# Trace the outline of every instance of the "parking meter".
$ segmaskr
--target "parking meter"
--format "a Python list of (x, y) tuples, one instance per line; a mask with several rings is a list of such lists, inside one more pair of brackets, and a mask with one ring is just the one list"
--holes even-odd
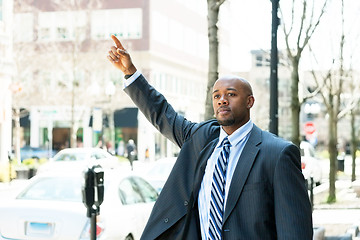
[(100, 165), (96, 165), (89, 168), (84, 171), (84, 181), (82, 189), (82, 200), (84, 204), (87, 209), (87, 217), (91, 218), (91, 240), (96, 239), (96, 215), (99, 215), (100, 211), (100, 205), (102, 204), (104, 195), (104, 174), (103, 170)]

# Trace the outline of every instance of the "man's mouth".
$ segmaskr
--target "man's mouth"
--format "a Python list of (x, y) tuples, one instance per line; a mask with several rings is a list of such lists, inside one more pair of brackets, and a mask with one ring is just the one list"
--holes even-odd
[(217, 113), (219, 114), (223, 114), (231, 111), (230, 108), (226, 107), (220, 107), (219, 109), (218, 107)]

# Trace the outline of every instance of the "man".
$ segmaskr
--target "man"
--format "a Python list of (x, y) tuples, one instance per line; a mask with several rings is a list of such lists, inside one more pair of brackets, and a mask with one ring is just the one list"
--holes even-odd
[(168, 179), (155, 205), (141, 239), (246, 239), (294, 239), (311, 240), (313, 232), (311, 207), (301, 170), (299, 149), (292, 144), (258, 128), (250, 120), (250, 110), (255, 101), (250, 84), (244, 79), (234, 76), (229, 76), (218, 79), (213, 88), (213, 106), (216, 119), (198, 123), (191, 122), (175, 112), (165, 98), (150, 85), (133, 64), (129, 54), (116, 37), (112, 36), (116, 46), (112, 46), (108, 56), (111, 63), (125, 74), (125, 91), (152, 124), (165, 136), (181, 148), (178, 158)]
[(126, 146), (126, 151), (127, 157), (130, 163), (131, 169), (132, 171), (133, 169), (133, 162), (135, 158), (136, 152), (136, 147), (133, 139), (129, 139), (129, 140)]

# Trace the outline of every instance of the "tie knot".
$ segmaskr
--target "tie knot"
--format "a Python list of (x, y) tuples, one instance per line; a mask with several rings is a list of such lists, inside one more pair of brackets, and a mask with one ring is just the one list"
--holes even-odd
[(229, 137), (225, 137), (223, 140), (222, 145), (224, 147), (231, 147), (231, 144), (228, 138)]

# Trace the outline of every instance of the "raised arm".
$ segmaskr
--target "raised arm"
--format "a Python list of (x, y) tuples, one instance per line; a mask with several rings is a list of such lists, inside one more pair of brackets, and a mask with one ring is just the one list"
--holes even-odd
[(132, 61), (130, 55), (123, 46), (120, 41), (116, 36), (112, 35), (111, 37), (114, 42), (116, 46), (112, 46), (110, 51), (108, 52), (109, 54), (107, 57), (112, 64), (126, 75), (130, 75), (134, 74), (137, 70)]
[[(176, 144), (180, 147), (191, 134), (192, 129), (195, 124), (187, 120), (181, 115), (176, 112), (167, 101), (163, 95), (150, 85), (144, 77), (145, 76), (140, 75), (130, 84), (124, 90), (139, 109), (154, 127), (158, 129), (164, 136)], [(112, 46), (107, 57), (112, 64), (126, 75), (133, 75), (137, 70), (132, 61), (129, 53), (124, 48), (119, 40), (113, 35), (111, 36), (116, 46)]]

